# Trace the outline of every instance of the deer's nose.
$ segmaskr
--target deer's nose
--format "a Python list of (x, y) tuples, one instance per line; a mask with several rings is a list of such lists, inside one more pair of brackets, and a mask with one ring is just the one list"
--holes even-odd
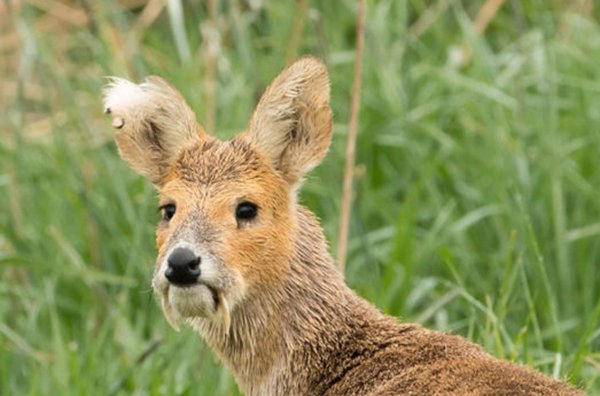
[(168, 266), (164, 274), (171, 284), (182, 286), (195, 284), (201, 272), (200, 265), (201, 259), (190, 250), (186, 248), (177, 248), (168, 256)]

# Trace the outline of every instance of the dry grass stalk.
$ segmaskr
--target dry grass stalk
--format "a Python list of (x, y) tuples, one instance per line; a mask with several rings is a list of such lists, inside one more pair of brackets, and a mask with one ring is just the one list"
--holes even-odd
[(344, 272), (347, 252), (347, 245), (350, 217), (350, 209), (352, 201), (352, 190), (355, 156), (355, 151), (358, 122), (362, 76), (362, 62), (364, 42), (365, 12), (365, 0), (360, 0), (358, 5), (356, 38), (355, 63), (349, 120), (348, 135), (346, 149), (346, 155), (342, 199), (338, 244), (338, 265), (342, 273)]
[(505, 0), (487, 0), (484, 4), (480, 9), (474, 21), (474, 28), (479, 34), (483, 34), (491, 21), (497, 13), (499, 9), (505, 2)]
[[(490, 23), (496, 15), (501, 6), (505, 3), (505, 0), (487, 0), (480, 9), (473, 22), (474, 28), (479, 35), (483, 35)], [(466, 44), (465, 44), (460, 51), (460, 58), (458, 63), (460, 66), (464, 66), (470, 61), (472, 54), (472, 48)]]
[(304, 29), (308, 7), (308, 3), (307, 0), (299, 0), (296, 9), (296, 16), (294, 19), (294, 23), (292, 28), (292, 32), (288, 48), (286, 55), (286, 63), (289, 63), (297, 57)]
[(217, 23), (217, 0), (208, 0), (207, 4), (208, 20), (202, 25), (202, 29), (204, 48), (204, 57), (206, 60), (206, 69), (204, 81), (205, 95), (205, 111), (204, 124), (207, 131), (214, 132), (216, 124), (216, 88), (217, 66), (217, 58), (219, 50), (219, 41)]
[(453, 0), (439, 0), (436, 4), (427, 8), (416, 21), (409, 27), (409, 31), (411, 35), (414, 39), (417, 39), (425, 33), (434, 23), (443, 12), (449, 7)]

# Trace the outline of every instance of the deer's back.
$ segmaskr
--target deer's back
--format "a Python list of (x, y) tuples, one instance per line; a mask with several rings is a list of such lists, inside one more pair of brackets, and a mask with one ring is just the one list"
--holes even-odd
[(441, 396), (462, 395), (583, 395), (564, 383), (550, 378), (529, 368), (495, 358), (488, 354), (480, 347), (459, 336), (427, 330), (417, 325), (397, 323), (394, 319), (386, 317), (377, 324), (364, 328), (357, 332), (359, 339), (347, 344), (347, 349), (340, 355), (340, 359), (332, 359), (331, 365), (338, 366), (323, 396), (350, 396), (437, 395)]

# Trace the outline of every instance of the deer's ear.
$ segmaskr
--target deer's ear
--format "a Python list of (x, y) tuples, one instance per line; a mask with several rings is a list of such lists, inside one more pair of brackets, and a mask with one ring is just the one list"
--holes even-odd
[(143, 83), (136, 84), (124, 79), (111, 78), (104, 90), (104, 110), (113, 117), (112, 126), (119, 130), (116, 139), (120, 155), (135, 170), (156, 185), (160, 185), (167, 169), (179, 151), (184, 148), (208, 137), (196, 120), (194, 114), (178, 91), (160, 77), (148, 77)]
[(249, 127), (249, 136), (255, 145), (269, 157), (273, 165), (291, 185), (295, 185), (311, 170), (321, 162), (330, 144), (332, 125), (332, 114), (329, 102), (329, 81), (326, 65), (314, 58), (306, 57), (298, 60), (290, 65), (275, 78), (261, 98), (251, 119)]

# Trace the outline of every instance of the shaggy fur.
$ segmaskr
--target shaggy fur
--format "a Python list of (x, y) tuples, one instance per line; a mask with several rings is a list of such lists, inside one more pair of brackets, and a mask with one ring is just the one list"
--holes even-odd
[[(174, 214), (164, 217), (157, 229), (158, 255), (153, 282), (168, 321), (176, 328), (185, 321), (196, 329), (222, 361), (231, 369), (241, 390), (248, 395), (382, 396), (393, 395), (582, 395), (578, 390), (526, 367), (496, 359), (462, 337), (427, 330), (415, 324), (404, 324), (384, 315), (348, 288), (330, 257), (320, 225), (312, 214), (296, 203), (296, 191), (303, 177), (323, 159), (331, 138), (331, 114), (326, 66), (314, 58), (302, 58), (285, 69), (267, 89), (250, 121), (248, 130), (230, 141), (223, 142), (208, 136), (195, 121), (193, 114), (178, 92), (156, 77), (138, 85), (117, 78), (105, 90), (106, 112), (112, 113), (120, 154), (129, 164), (159, 188), (161, 206), (169, 206)], [(169, 255), (177, 248), (188, 249), (201, 258), (199, 282), (185, 287), (170, 284), (165, 276)], [(249, 219), (236, 217), (236, 208), (249, 201), (258, 207), (257, 216)]]

